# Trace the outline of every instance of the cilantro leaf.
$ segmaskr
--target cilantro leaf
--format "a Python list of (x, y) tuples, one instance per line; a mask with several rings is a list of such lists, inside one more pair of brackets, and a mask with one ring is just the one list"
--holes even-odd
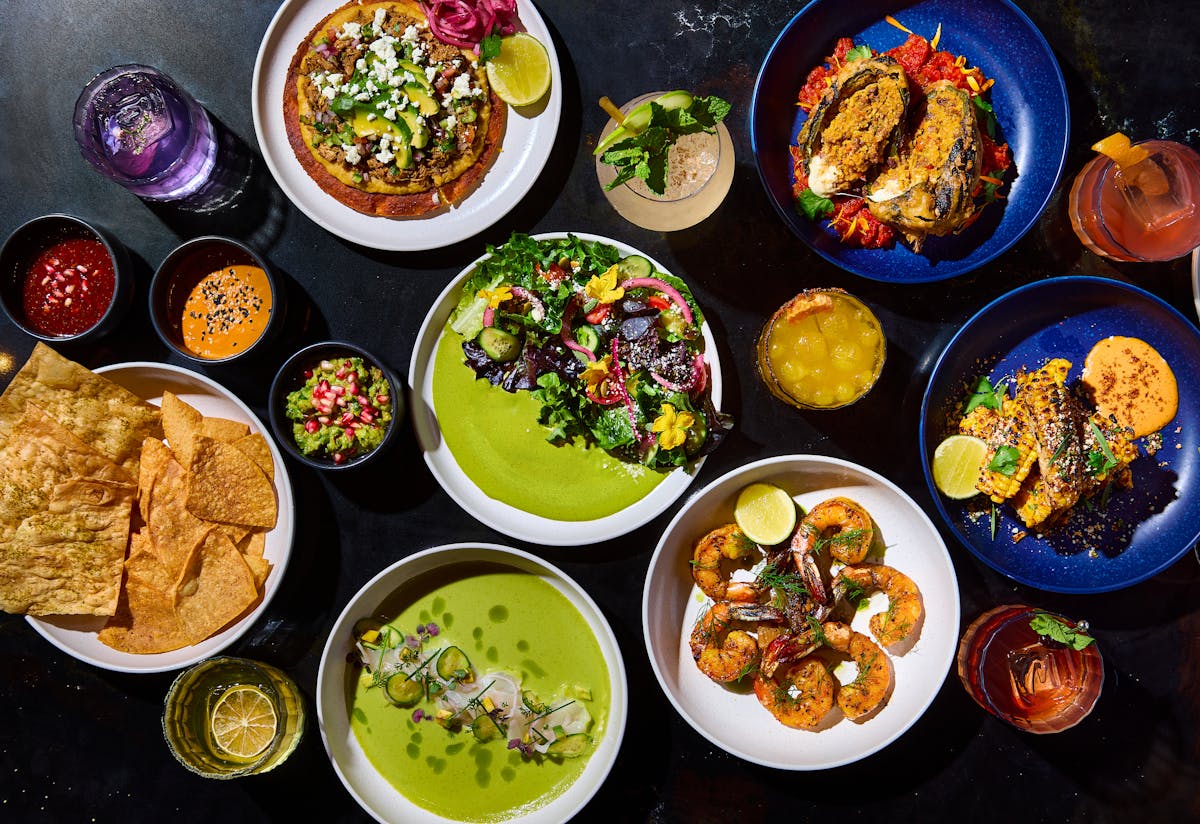
[(834, 204), (832, 200), (818, 195), (810, 188), (806, 188), (797, 199), (797, 207), (808, 219), (813, 221), (827, 216), (833, 212)]
[(1004, 381), (999, 382), (994, 388), (987, 376), (982, 376), (977, 383), (973, 393), (968, 400), (964, 414), (968, 414), (978, 406), (983, 406), (997, 411), (1001, 410), (1001, 399), (1004, 394)]
[(1006, 476), (1012, 476), (1016, 471), (1020, 462), (1020, 452), (1016, 447), (1008, 446), (1002, 446), (996, 449), (996, 453), (988, 465), (988, 470), (998, 472)]
[(1094, 638), (1070, 626), (1060, 619), (1046, 613), (1039, 612), (1030, 621), (1030, 628), (1042, 636), (1070, 647), (1076, 650), (1081, 650), (1094, 642)]
[(863, 44), (850, 49), (845, 56), (845, 62), (848, 63), (860, 59), (870, 58), (872, 54), (871, 48), (867, 45)]
[(499, 55), (501, 48), (501, 37), (494, 28), (491, 33), (482, 38), (479, 44), (479, 63), (485, 64)]

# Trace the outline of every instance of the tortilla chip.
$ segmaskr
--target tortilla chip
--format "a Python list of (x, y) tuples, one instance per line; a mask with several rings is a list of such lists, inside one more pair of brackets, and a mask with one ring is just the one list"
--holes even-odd
[(196, 548), (213, 526), (197, 518), (187, 510), (188, 481), (183, 469), (161, 442), (147, 441), (148, 460), (159, 465), (161, 469), (154, 477), (150, 495), (143, 501), (143, 513), (156, 555), (172, 581), (176, 580)]
[(173, 598), (158, 590), (135, 575), (127, 574), (116, 613), (98, 634), (98, 640), (114, 649), (133, 654), (149, 654), (166, 652), (182, 648), (189, 643), (176, 615)]
[(264, 436), (260, 433), (253, 433), (233, 441), (233, 445), (252, 459), (273, 483), (275, 475), (273, 458), (270, 448)]
[(201, 433), (204, 418), (201, 413), (168, 390), (163, 394), (161, 410), (163, 431), (169, 447), (183, 466), (190, 466), (193, 437)]
[(236, 545), (254, 576), (257, 586), (262, 588), (273, 566), (270, 562), (264, 559), (266, 532), (252, 532)]
[(8, 539), (0, 544), (0, 607), (9, 612), (36, 615), (78, 614), (91, 615), (113, 615), (117, 608), (134, 491), (133, 485), (82, 479), (72, 479), (54, 486), (45, 509), (24, 519)]
[(196, 517), (211, 521), (269, 528), (275, 525), (277, 517), (277, 502), (272, 482), (253, 460), (235, 446), (201, 436), (196, 438), (187, 497), (187, 509)]
[(64, 357), (39, 341), (28, 360), (0, 397), (0, 416), (19, 417), (29, 402), (41, 408), (84, 442), (123, 467), (131, 477), (138, 477), (137, 465), (145, 437), (161, 437), (160, 411), (130, 391)]
[(245, 423), (217, 417), (203, 417), (201, 434), (215, 440), (231, 443), (249, 435), (250, 431), (249, 426)]
[(165, 594), (173, 589), (175, 581), (156, 553), (156, 549), (151, 540), (148, 531), (132, 533), (130, 537), (130, 552), (125, 561), (125, 574), (137, 577), (160, 592)]
[(259, 594), (253, 575), (235, 546), (219, 531), (211, 531), (197, 548), (179, 580), (176, 588), (175, 611), (181, 627), (191, 643), (198, 643), (206, 639), (236, 618), (257, 599)]

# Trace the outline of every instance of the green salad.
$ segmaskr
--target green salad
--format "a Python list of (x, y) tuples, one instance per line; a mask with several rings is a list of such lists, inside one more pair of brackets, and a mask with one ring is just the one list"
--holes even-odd
[(624, 256), (610, 244), (578, 238), (538, 239), (516, 233), (504, 245), (492, 248), (466, 281), (449, 325), (461, 337), (465, 363), (478, 377), (507, 392), (528, 391), (541, 404), (539, 419), (552, 443), (580, 442), (598, 446), (619, 459), (666, 471), (689, 463), (712, 450), (732, 427), (732, 419), (716, 410), (711, 399), (710, 370), (704, 359), (703, 316), (686, 284), (638, 255)]

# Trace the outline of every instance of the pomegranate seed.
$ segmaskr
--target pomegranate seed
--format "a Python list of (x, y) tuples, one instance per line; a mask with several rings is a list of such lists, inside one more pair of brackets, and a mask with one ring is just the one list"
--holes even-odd
[(307, 369), (303, 371), (303, 376), (306, 380), (312, 377), (313, 373), (311, 369)]
[(348, 373), (347, 378), (349, 382), (354, 383), (358, 381), (358, 375), (356, 371), (352, 371)]
[(335, 402), (336, 405), (340, 407), (345, 407), (347, 402), (345, 397), (338, 397)]
[(369, 409), (365, 409), (360, 415), (360, 419), (364, 422), (368, 424), (374, 422), (374, 415)]
[(316, 388), (321, 391), (324, 392), (329, 390), (330, 385), (328, 381), (323, 379), (319, 381)]
[(65, 286), (64, 291), (68, 294), (72, 293), (75, 288), (75, 284), (69, 284)]
[(79, 273), (84, 274), (90, 271), (86, 266), (82, 264), (78, 264), (75, 268)]
[(340, 397), (346, 393), (346, 388), (341, 385), (334, 385), (331, 390), (336, 396)]
[(359, 388), (356, 382), (351, 380), (346, 387), (346, 392), (351, 395), (355, 396), (359, 395)]
[(346, 427), (344, 430), (344, 434), (348, 439), (352, 440), (356, 437), (355, 429), (351, 427)]
[(53, 274), (55, 271), (55, 267), (49, 264), (43, 264), (44, 271), (49, 274)]
[(80, 284), (81, 288), (81, 291), (85, 292), (89, 290), (89, 284), (87, 280), (83, 279)]
[(370, 405), (370, 399), (364, 395), (358, 394), (355, 399), (357, 400), (359, 404), (365, 407)]
[(42, 278), (40, 282), (41, 285), (45, 285), (49, 282), (50, 278), (48, 274)]
[(350, 424), (355, 418), (354, 414), (350, 412), (346, 412), (339, 418), (339, 423), (344, 426)]
[(349, 360), (345, 360), (342, 367), (346, 370), (350, 370), (353, 369), (353, 363)]
[(320, 425), (317, 420), (313, 419), (308, 419), (305, 423), (304, 427), (306, 431), (311, 434), (316, 432), (320, 429)]
[(68, 297), (64, 300), (64, 306), (70, 306), (72, 303), (72, 298)]
[(323, 360), (320, 365), (321, 371), (329, 371), (333, 369), (333, 364), (327, 360)]
[(351, 431), (354, 431), (362, 428), (365, 424), (360, 421), (354, 421), (351, 425), (352, 428)]
[(57, 267), (61, 265), (60, 259), (55, 258), (51, 258), (49, 262), (50, 266)]
[(339, 464), (343, 463), (345, 459), (345, 455), (341, 452), (336, 452), (333, 456), (333, 460), (335, 464)]
[(345, 380), (346, 374), (345, 370), (339, 370), (335, 373), (335, 377), (339, 380)]
[(376, 402), (381, 405), (385, 405), (389, 403), (390, 397), (386, 394), (380, 394), (376, 396)]
[(332, 421), (328, 415), (322, 415), (317, 417), (317, 422), (322, 425), (327, 425)]

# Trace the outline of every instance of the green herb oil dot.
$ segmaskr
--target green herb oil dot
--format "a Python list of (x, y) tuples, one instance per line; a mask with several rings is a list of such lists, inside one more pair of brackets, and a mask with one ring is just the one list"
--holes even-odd
[(496, 605), (491, 608), (488, 613), (489, 619), (496, 623), (503, 623), (509, 618), (509, 612), (508, 608), (502, 605)]

